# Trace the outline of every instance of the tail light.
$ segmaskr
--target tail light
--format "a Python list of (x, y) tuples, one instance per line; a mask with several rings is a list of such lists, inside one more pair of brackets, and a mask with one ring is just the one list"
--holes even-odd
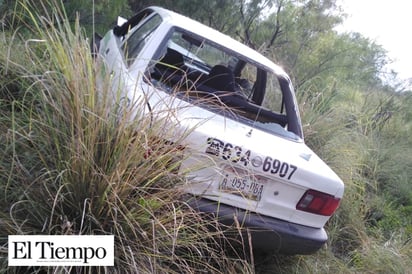
[(340, 198), (337, 198), (329, 194), (324, 193), (313, 190), (307, 190), (300, 200), (296, 206), (296, 209), (316, 214), (327, 216), (331, 216), (335, 211), (338, 207), (340, 202)]

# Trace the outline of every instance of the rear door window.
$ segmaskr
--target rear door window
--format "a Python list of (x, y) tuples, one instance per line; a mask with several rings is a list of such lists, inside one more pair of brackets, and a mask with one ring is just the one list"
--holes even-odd
[(124, 53), (124, 56), (126, 60), (127, 65), (130, 66), (135, 60), (149, 40), (154, 31), (160, 25), (162, 21), (161, 17), (157, 13), (142, 24), (135, 27), (135, 30), (131, 29), (131, 34), (126, 38), (121, 47)]

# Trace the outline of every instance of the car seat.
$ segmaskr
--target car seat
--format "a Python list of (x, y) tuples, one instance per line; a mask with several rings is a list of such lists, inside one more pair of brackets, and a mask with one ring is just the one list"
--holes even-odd
[(210, 71), (208, 77), (205, 82), (204, 84), (212, 88), (220, 91), (224, 91), (235, 92), (235, 80), (233, 72), (228, 68), (222, 65), (215, 65)]

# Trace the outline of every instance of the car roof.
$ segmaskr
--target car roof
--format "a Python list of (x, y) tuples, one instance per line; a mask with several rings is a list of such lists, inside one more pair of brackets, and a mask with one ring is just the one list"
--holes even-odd
[(244, 56), (261, 64), (272, 70), (275, 73), (289, 79), (289, 78), (285, 71), (279, 66), (274, 63), (266, 57), (256, 51), (234, 39), (229, 36), (222, 33), (199, 22), (177, 13), (167, 9), (156, 6), (151, 6), (146, 9), (150, 9), (157, 13), (163, 18), (164, 22), (172, 26), (175, 26), (189, 31), (193, 33), (198, 33), (205, 38), (211, 41), (224, 46), (236, 52), (240, 53)]

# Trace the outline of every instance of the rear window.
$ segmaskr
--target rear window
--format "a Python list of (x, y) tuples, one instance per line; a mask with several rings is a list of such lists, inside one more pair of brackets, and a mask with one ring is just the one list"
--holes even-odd
[(284, 93), (291, 93), (287, 86), (282, 87), (276, 74), (264, 67), (260, 66), (237, 53), (196, 35), (179, 30), (173, 29), (164, 47), (158, 53), (158, 57), (152, 62), (146, 75), (155, 86), (189, 101), (196, 101), (198, 105), (220, 114), (229, 116), (239, 121), (272, 133), (294, 139), (300, 139), (300, 137), (288, 130), (288, 119)]

